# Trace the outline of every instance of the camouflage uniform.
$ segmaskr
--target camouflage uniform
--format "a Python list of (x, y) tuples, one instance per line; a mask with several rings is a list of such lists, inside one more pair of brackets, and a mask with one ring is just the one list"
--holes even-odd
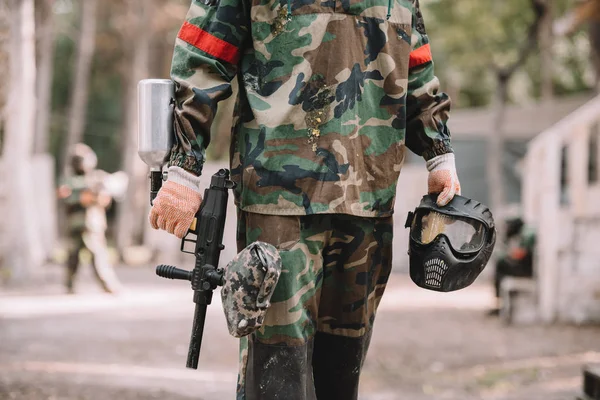
[(238, 250), (257, 240), (273, 244), (279, 251), (282, 262), (282, 271), (261, 329), (242, 339), (238, 385), (238, 399), (356, 399), (358, 391), (358, 379), (370, 339), (376, 311), (391, 271), (392, 239), (392, 217), (366, 218), (342, 214), (299, 216), (264, 215), (241, 211), (238, 223)]
[(92, 264), (94, 275), (104, 291), (111, 293), (118, 291), (121, 286), (109, 260), (105, 234), (107, 226), (105, 208), (95, 203), (85, 208), (81, 203), (81, 196), (84, 191), (90, 191), (97, 194), (103, 178), (104, 172), (97, 170), (83, 174), (79, 174), (65, 179), (62, 186), (69, 189), (70, 195), (63, 199), (67, 208), (67, 216), (69, 243), (69, 254), (67, 264), (66, 288), (69, 292), (73, 292), (73, 287), (79, 265), (79, 255), (81, 250), (85, 248), (89, 251), (92, 257)]
[(522, 220), (519, 218), (507, 221), (507, 230), (505, 242), (506, 250), (497, 252), (497, 259), (494, 277), (494, 283), (496, 298), (500, 300), (501, 292), (501, 283), (504, 278), (509, 276), (520, 277), (532, 277), (534, 273), (533, 266), (536, 237), (535, 230), (530, 226), (524, 224)]
[(230, 156), (232, 179), (236, 182), (235, 197), (240, 222), (238, 229), (239, 250), (256, 239), (275, 245), (281, 253), (282, 272), (262, 328), (242, 341), (238, 400), (267, 399), (314, 399), (315, 395), (320, 399), (355, 399), (360, 370), (368, 345), (376, 309), (383, 292), (391, 266), (392, 215), (397, 181), (404, 159), (405, 146), (427, 160), (452, 151), (446, 122), (451, 102), (446, 94), (440, 93), (418, 0), (194, 0), (176, 41), (171, 75), (176, 84), (175, 130), (176, 140), (169, 163), (200, 175), (218, 102), (232, 95), (231, 82), (236, 76), (240, 85), (234, 113)]

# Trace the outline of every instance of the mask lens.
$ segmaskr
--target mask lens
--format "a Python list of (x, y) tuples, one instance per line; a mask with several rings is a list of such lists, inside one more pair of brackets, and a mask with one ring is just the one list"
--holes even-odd
[(454, 250), (464, 252), (478, 251), (482, 246), (485, 238), (485, 228), (484, 224), (476, 220), (453, 216), (444, 215), (435, 211), (427, 210), (418, 211), (411, 227), (411, 237), (416, 241), (422, 244), (428, 244), (434, 241), (439, 235), (444, 234), (448, 239)]

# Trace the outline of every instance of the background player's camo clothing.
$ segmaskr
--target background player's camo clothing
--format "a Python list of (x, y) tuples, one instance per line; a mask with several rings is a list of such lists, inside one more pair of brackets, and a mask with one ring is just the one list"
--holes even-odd
[(392, 237), (392, 218), (367, 218), (343, 215), (282, 216), (240, 212), (238, 223), (238, 250), (257, 240), (273, 244), (281, 253), (282, 271), (263, 325), (258, 331), (242, 339), (237, 400), (269, 400), (281, 398), (288, 400), (351, 400), (357, 398), (360, 372), (368, 347), (377, 307), (383, 294), (391, 269)]
[[(532, 226), (525, 225), (521, 220), (522, 226), (515, 232), (508, 233), (505, 242), (506, 249), (497, 252), (497, 258), (494, 278), (495, 294), (499, 300), (501, 296), (501, 283), (504, 278), (509, 276), (524, 277), (532, 277), (534, 273), (533, 266), (533, 262), (536, 240), (536, 236), (535, 231)], [(510, 226), (511, 222), (515, 223), (513, 220), (506, 223)]]
[(107, 173), (100, 170), (94, 170), (85, 174), (71, 176), (63, 181), (63, 185), (69, 188), (71, 194), (63, 200), (67, 209), (67, 218), (69, 242), (69, 254), (67, 262), (67, 271), (65, 285), (69, 292), (74, 291), (74, 283), (79, 267), (79, 256), (82, 249), (87, 249), (90, 253), (94, 276), (105, 292), (115, 292), (120, 289), (121, 285), (114, 271), (109, 259), (105, 233), (107, 226), (105, 207), (95, 204), (85, 207), (81, 204), (81, 196), (84, 191), (89, 191), (96, 194), (100, 191)]
[(101, 189), (103, 180), (108, 173), (100, 170), (93, 170), (86, 174), (80, 175), (74, 175), (63, 180), (62, 184), (70, 189), (70, 194), (67, 198), (63, 199), (67, 209), (67, 220), (70, 236), (77, 236), (79, 232), (86, 230), (104, 234), (107, 228), (106, 214), (106, 210), (102, 207), (98, 205), (91, 205), (85, 208), (80, 202), (81, 195), (85, 191), (90, 191), (97, 194)]
[(237, 182), (236, 203), (242, 210), (266, 214), (301, 215), (332, 213), (374, 217), (388, 216), (392, 213), (397, 181), (404, 158), (404, 145), (425, 159), (451, 152), (450, 135), (446, 125), (450, 102), (446, 95), (438, 92), (438, 80), (434, 77), (431, 53), (418, 0), (205, 0), (193, 2), (176, 41), (171, 77), (176, 82), (175, 143), (170, 163), (200, 174), (217, 104), (231, 95), (231, 80), (237, 75), (240, 86), (233, 123), (231, 154), (232, 179)]
[(69, 292), (74, 291), (74, 282), (80, 265), (79, 256), (82, 249), (86, 249), (91, 254), (91, 262), (94, 276), (104, 291), (110, 293), (115, 293), (121, 289), (121, 285), (110, 262), (105, 234), (97, 232), (82, 232), (72, 232), (69, 239), (69, 255), (67, 265), (66, 287)]

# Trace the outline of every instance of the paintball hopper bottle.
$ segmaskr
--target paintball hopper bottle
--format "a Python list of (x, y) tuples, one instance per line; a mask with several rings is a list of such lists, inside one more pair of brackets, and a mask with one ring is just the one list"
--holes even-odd
[(151, 205), (162, 185), (163, 175), (162, 169), (173, 143), (173, 116), (174, 94), (174, 83), (167, 79), (145, 79), (138, 82), (138, 155), (150, 168), (150, 199)]

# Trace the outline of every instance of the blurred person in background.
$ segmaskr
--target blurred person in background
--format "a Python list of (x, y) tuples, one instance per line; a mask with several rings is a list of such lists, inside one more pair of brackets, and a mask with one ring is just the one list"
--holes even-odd
[(489, 315), (495, 316), (499, 315), (502, 306), (501, 301), (501, 286), (502, 280), (506, 277), (518, 277), (529, 278), (533, 277), (533, 264), (535, 244), (535, 233), (533, 229), (525, 224), (521, 216), (514, 216), (506, 220), (506, 235), (504, 239), (504, 251), (500, 252), (497, 259), (494, 280), (495, 291), (497, 307), (489, 311)]
[(74, 293), (74, 283), (80, 262), (80, 251), (85, 248), (91, 255), (91, 259), (94, 275), (104, 291), (108, 293), (116, 293), (122, 288), (110, 262), (105, 233), (107, 228), (106, 211), (112, 201), (112, 197), (104, 188), (104, 181), (108, 174), (96, 169), (97, 163), (97, 157), (94, 151), (87, 145), (78, 142), (71, 150), (69, 155), (72, 175), (64, 179), (58, 190), (58, 197), (66, 204), (69, 242), (69, 251), (65, 284), (68, 293)]
[(357, 400), (360, 373), (367, 353), (377, 309), (390, 274), (392, 262), (392, 216), (397, 180), (404, 160), (405, 146), (425, 159), (429, 174), (429, 193), (439, 193), (438, 204), (447, 204), (460, 190), (447, 122), (451, 102), (434, 75), (432, 57), (418, 0), (335, 2), (268, 1), (261, 4), (247, 0), (194, 0), (176, 41), (171, 73), (176, 85), (174, 120), (176, 140), (170, 156), (168, 179), (156, 197), (149, 219), (153, 227), (184, 237), (202, 201), (199, 182), (218, 102), (232, 95), (231, 81), (237, 76), (240, 87), (234, 113), (231, 149), (231, 170), (238, 216), (237, 251), (259, 239), (279, 249), (283, 269), (261, 329), (241, 339), (237, 399), (336, 400)]

